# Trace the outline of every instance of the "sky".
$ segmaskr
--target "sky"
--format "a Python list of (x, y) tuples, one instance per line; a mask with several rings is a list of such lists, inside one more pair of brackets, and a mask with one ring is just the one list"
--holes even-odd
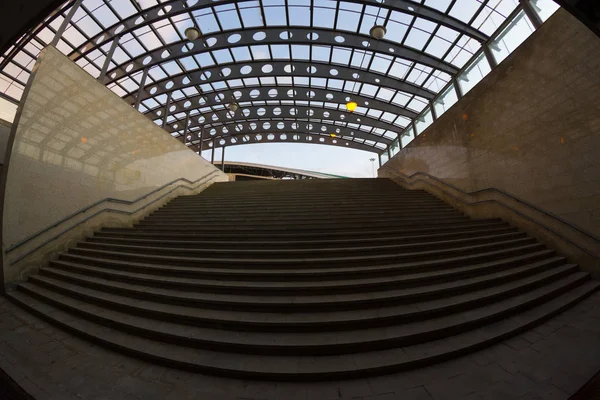
[[(367, 177), (373, 175), (373, 164), (369, 159), (376, 158), (374, 165), (377, 169), (379, 160), (376, 154), (358, 150), (331, 146), (294, 143), (263, 143), (247, 145), (237, 145), (226, 150), (225, 161), (243, 161), (285, 167), (296, 168), (351, 177)], [(427, 32), (432, 30), (427, 21), (420, 21), (423, 26), (417, 26), (408, 32), (405, 44), (436, 56), (446, 50), (454, 37), (450, 34), (442, 34), (425, 47), (429, 36)], [(486, 17), (473, 24), (486, 33), (491, 34), (502, 20), (498, 15), (507, 14), (516, 6), (518, 0), (491, 0), (487, 5), (497, 13), (492, 12)], [(425, 0), (426, 5), (444, 11), (451, 7), (450, 15), (466, 22), (479, 6), (481, 0), (459, 0), (453, 7), (450, 0)], [(357, 93), (367, 97), (372, 96), (395, 105), (406, 107), (417, 112), (421, 111), (426, 105), (417, 103), (418, 97), (413, 100), (401, 100), (382, 90), (371, 93), (372, 85), (359, 85)], [(346, 16), (340, 20), (338, 29), (352, 31), (368, 34), (368, 29), (377, 19), (372, 15), (371, 20), (359, 24), (355, 15), (348, 11)], [(451, 52), (453, 64), (462, 66), (478, 48), (478, 44), (468, 40), (460, 46), (456, 52)], [(280, 25), (287, 17), (283, 7), (272, 6), (265, 9), (266, 17), (265, 25)], [(220, 30), (213, 14), (199, 13), (194, 15), (205, 34)], [(208, 60), (206, 55), (197, 59), (198, 64), (190, 65), (189, 70), (211, 66), (215, 60), (218, 64), (231, 62), (223, 51), (214, 51), (214, 60)], [(291, 45), (293, 54), (278, 54), (284, 47), (271, 45), (270, 50), (274, 58), (306, 58), (304, 46)], [(389, 20), (387, 38), (394, 40), (404, 36), (405, 27), (399, 13), (397, 22)], [(334, 14), (324, 7), (314, 14), (314, 25), (332, 26)], [(413, 76), (403, 75), (407, 68), (403, 66), (395, 70), (395, 66), (389, 70), (400, 79), (405, 79), (420, 85), (427, 75), (423, 71)], [(257, 9), (242, 9), (243, 22), (248, 26), (259, 26), (263, 24)], [(0, 118), (12, 122), (16, 107), (0, 97)], [(224, 29), (239, 29), (241, 22), (233, 11), (221, 11), (232, 15), (220, 19)], [(290, 23), (304, 25), (310, 19), (309, 12), (305, 18), (306, 8), (297, 8), (290, 16)], [(160, 34), (167, 43), (179, 40), (179, 36), (171, 26), (164, 26)], [(384, 73), (387, 69), (386, 59), (374, 58), (368, 65), (371, 70)], [(268, 58), (265, 52), (266, 46), (250, 46), (254, 59)], [(106, 12), (106, 6), (99, 6), (93, 14), (99, 19), (106, 18), (108, 25), (114, 23)], [(247, 57), (248, 47), (232, 48), (231, 55), (237, 59)], [(553, 11), (551, 0), (533, 0), (542, 11), (549, 10)], [(435, 87), (427, 86), (430, 90), (439, 91), (447, 82), (434, 79), (428, 79)], [(153, 69), (150, 73), (153, 79), (162, 79), (152, 71), (177, 75), (178, 71), (174, 71)], [(160, 42), (152, 43), (156, 38), (150, 40), (147, 32), (144, 40), (145, 45), (159, 46)], [(403, 130), (398, 127), (393, 131), (385, 132), (386, 137), (394, 137)], [(155, 0), (139, 0), (143, 7), (155, 5)], [(358, 66), (358, 59), (347, 60), (348, 66)], [(102, 0), (85, 0), (84, 4), (101, 4)], [(522, 38), (514, 38), (514, 32), (513, 37), (507, 36), (505, 40), (520, 42)], [(217, 149), (215, 158), (219, 163), (221, 159), (220, 149)], [(121, 7), (129, 3), (129, 1), (111, 3)], [(394, 124), (406, 125), (399, 116)], [(77, 23), (83, 27), (86, 23), (82, 16)], [(503, 58), (511, 51), (505, 51), (496, 55)], [(183, 19), (176, 29), (183, 28), (186, 23)], [(343, 90), (355, 90), (356, 84), (350, 88), (346, 85)], [(210, 159), (210, 151), (205, 151), (203, 156)], [(269, 4), (284, 4), (279, 1), (271, 0)], [(119, 94), (120, 87), (112, 87), (112, 90)], [(6, 80), (0, 82), (0, 90), (6, 84)], [(213, 87), (207, 86), (207, 92), (213, 91)], [(66, 34), (73, 34), (72, 29), (68, 29)], [(34, 60), (29, 59), (29, 69)], [(524, 36), (517, 30), (517, 36)], [(364, 55), (359, 65), (363, 65)], [(69, 40), (76, 40), (74, 35)], [(326, 0), (318, 0), (320, 4)], [(327, 82), (335, 82), (331, 78)], [(336, 55), (336, 60), (342, 55)], [(130, 11), (123, 9), (123, 13)]]

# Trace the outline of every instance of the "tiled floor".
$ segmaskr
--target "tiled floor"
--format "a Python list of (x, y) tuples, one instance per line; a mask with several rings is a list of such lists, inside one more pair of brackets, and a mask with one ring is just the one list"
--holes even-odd
[(62, 399), (157, 399), (180, 400), (188, 399), (317, 400), (350, 399), (378, 400), (509, 399), (567, 399), (591, 378), (600, 368), (600, 293), (596, 293), (573, 308), (533, 330), (474, 354), (430, 367), (392, 375), (361, 380), (320, 383), (271, 383), (225, 379), (181, 371), (151, 364), (90, 344), (47, 324), (0, 297), (0, 367), (16, 380), (27, 391), (39, 400)]

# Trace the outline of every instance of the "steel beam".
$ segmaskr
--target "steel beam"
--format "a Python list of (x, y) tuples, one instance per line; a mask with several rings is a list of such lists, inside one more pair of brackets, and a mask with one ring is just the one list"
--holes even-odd
[[(335, 31), (331, 29), (272, 27), (268, 28), (249, 28), (231, 32), (211, 34), (205, 38), (210, 47), (206, 46), (200, 38), (193, 42), (185, 40), (172, 43), (142, 54), (126, 62), (119, 65), (108, 72), (110, 83), (142, 70), (146, 67), (151, 68), (162, 63), (216, 50), (225, 50), (234, 47), (267, 44), (277, 45), (282, 44), (286, 45), (297, 44), (301, 45), (342, 46), (360, 50), (372, 51), (376, 53), (399, 58), (426, 65), (452, 75), (456, 74), (459, 68), (449, 63), (423, 52), (403, 46), (396, 42), (383, 40), (378, 42), (378, 47), (365, 47), (369, 42), (370, 36), (347, 32)], [(262, 33), (266, 35), (265, 39), (258, 41), (252, 37), (258, 33)], [(239, 35), (239, 40), (232, 44), (231, 40), (232, 35)], [(283, 39), (282, 31), (292, 35), (290, 39)], [(318, 42), (308, 38), (312, 34), (318, 34)], [(327, 74), (323, 76), (334, 78), (335, 76)], [(339, 38), (343, 38), (343, 44), (339, 43)], [(247, 64), (239, 61), (239, 65)]]
[[(143, 90), (141, 98), (143, 100), (164, 94), (170, 91), (179, 90), (203, 84), (212, 83), (220, 81), (246, 78), (283, 77), (291, 77), (291, 61), (261, 61), (245, 64), (251, 67), (252, 71), (248, 74), (243, 74), (241, 70), (243, 66), (242, 64), (230, 64), (217, 67), (200, 69), (171, 76), (155, 82)], [(356, 69), (345, 65), (331, 64), (313, 61), (314, 62), (304, 61), (300, 62), (293, 62), (293, 77), (317, 77), (329, 74), (330, 69), (334, 69), (338, 72), (334, 78), (349, 81), (355, 81), (376, 86), (382, 86), (381, 82), (385, 80), (385, 87), (413, 95), (419, 96), (429, 100), (433, 99), (437, 93), (400, 79), (376, 72), (368, 71), (364, 69)], [(132, 103), (137, 99), (133, 92), (123, 98), (127, 102)], [(358, 74), (357, 79), (354, 74)]]
[[(72, 52), (69, 56), (78, 58), (87, 54), (110, 40), (117, 34), (123, 34), (130, 33), (140, 28), (154, 24), (164, 19), (171, 18), (184, 13), (196, 12), (215, 5), (214, 0), (201, 0), (189, 8), (180, 0), (171, 0), (143, 10), (124, 19), (100, 32)], [(398, 12), (425, 19), (434, 22), (482, 42), (489, 38), (486, 34), (459, 20), (436, 9), (407, 0), (397, 0), (387, 3), (383, 3), (378, 0), (346, 0), (347, 2), (366, 5)], [(218, 6), (238, 2), (235, 0), (220, 0)]]

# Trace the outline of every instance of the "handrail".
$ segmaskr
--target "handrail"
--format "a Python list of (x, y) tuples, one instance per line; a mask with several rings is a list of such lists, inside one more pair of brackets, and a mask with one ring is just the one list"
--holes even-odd
[[(462, 189), (425, 172), (416, 172), (410, 175), (407, 175), (388, 166), (384, 165), (379, 168), (384, 169), (390, 172), (405, 183), (411, 185), (416, 182), (420, 181), (431, 186), (435, 186), (429, 180), (433, 180), (439, 185), (448, 187), (460, 193), (464, 196), (475, 196), (478, 194), (486, 192), (496, 193), (515, 201), (535, 211), (553, 219), (584, 235), (598, 243), (600, 243), (599, 237), (576, 226), (556, 215), (542, 209), (526, 201), (497, 188), (488, 188), (467, 192)], [(468, 205), (473, 205), (493, 201), (513, 211), (532, 222), (539, 225), (594, 257), (598, 256), (565, 237), (551, 228), (529, 216), (523, 214), (505, 204), (496, 200), (480, 200), (468, 202), (449, 193), (442, 188), (438, 188), (446, 194)], [(416, 177), (420, 175), (428, 179), (427, 180)]]
[(85, 219), (59, 233), (25, 254), (10, 262), (12, 263), (17, 262), (46, 244), (54, 240), (68, 231), (76, 227), (102, 212), (110, 212), (121, 213), (131, 215), (163, 198), (174, 191), (182, 187), (192, 190), (183, 183), (194, 185), (208, 179), (221, 171), (215, 170), (194, 181), (191, 181), (185, 178), (179, 178), (168, 183), (148, 193), (133, 200), (127, 200), (112, 198), (108, 197), (100, 200), (75, 212), (72, 214), (35, 233), (11, 246), (5, 250), (7, 254), (12, 251), (37, 237), (74, 217), (83, 213), (103, 203), (116, 203), (130, 205), (140, 201), (156, 193), (173, 184), (181, 181), (182, 183), (163, 195), (133, 211), (125, 211), (106, 207), (99, 210)]

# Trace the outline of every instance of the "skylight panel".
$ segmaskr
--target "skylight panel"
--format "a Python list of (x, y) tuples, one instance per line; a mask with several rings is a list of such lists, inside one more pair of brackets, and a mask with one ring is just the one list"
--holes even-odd
[(236, 47), (231, 49), (234, 58), (236, 62), (245, 61), (251, 60), (251, 57), (250, 52), (248, 47), (244, 47)]
[(197, 26), (201, 29), (202, 34), (206, 35), (212, 33), (220, 31), (220, 28), (217, 22), (216, 18), (212, 12), (206, 13), (206, 10), (203, 10), (206, 14), (194, 15), (196, 20)]
[(240, 29), (242, 26), (237, 13), (233, 4), (228, 5), (220, 6), (215, 7), (215, 12), (221, 25), (223, 30), (227, 30)]

